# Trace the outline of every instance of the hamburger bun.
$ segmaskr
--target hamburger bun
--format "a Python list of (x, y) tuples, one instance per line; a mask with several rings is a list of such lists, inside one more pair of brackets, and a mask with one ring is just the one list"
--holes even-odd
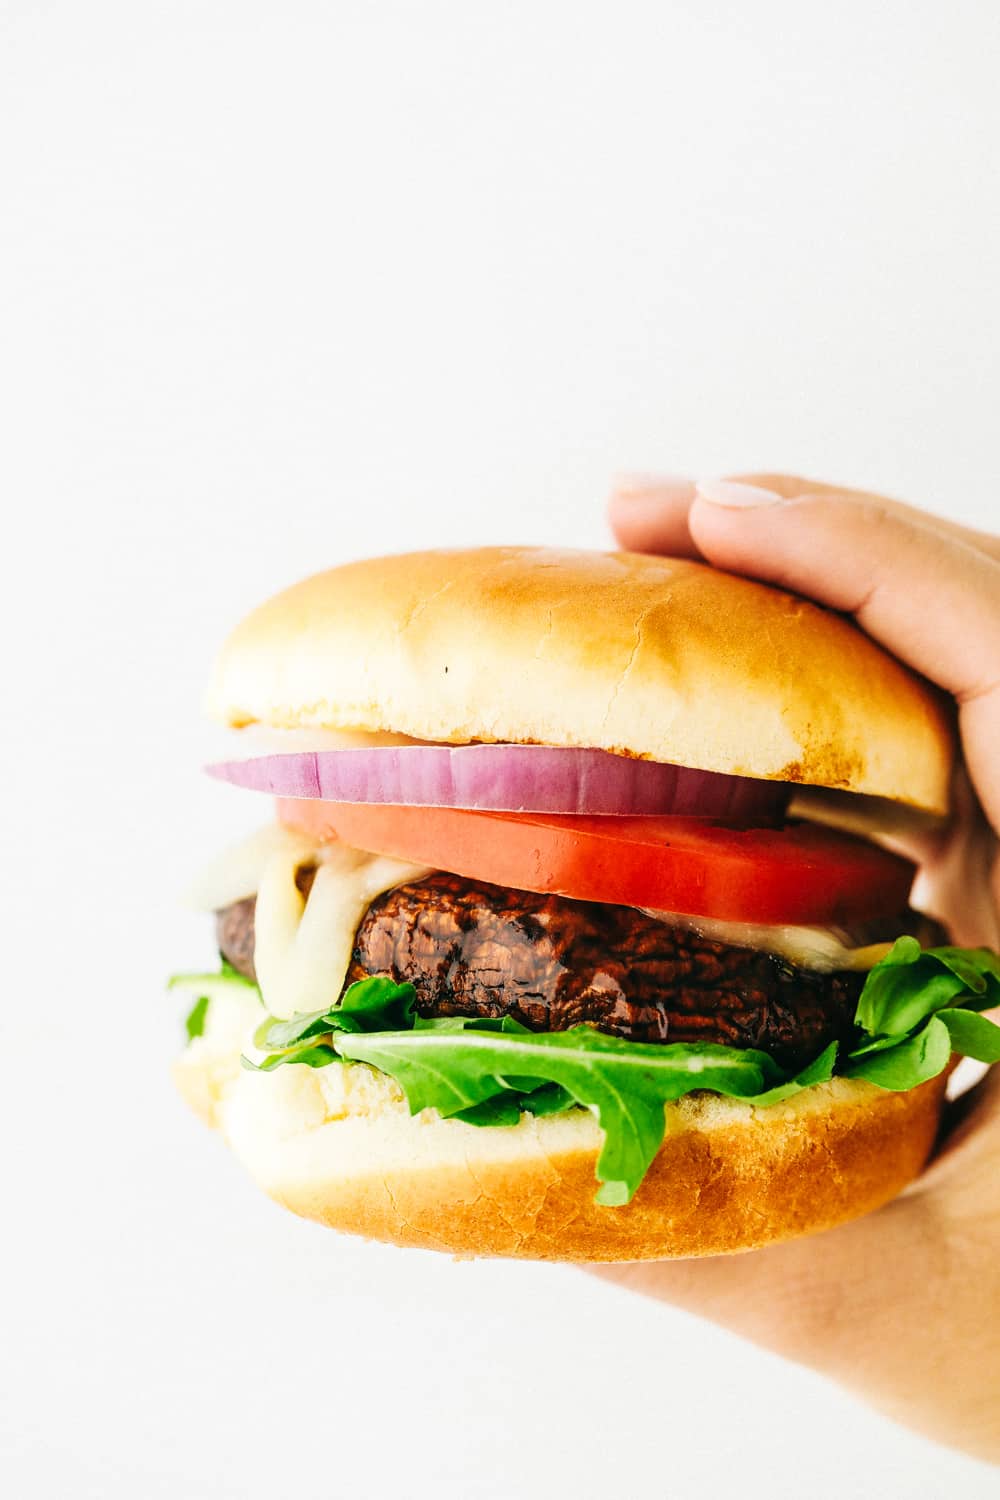
[(748, 1250), (835, 1226), (887, 1203), (920, 1172), (934, 1141), (946, 1081), (943, 1075), (911, 1091), (896, 1093), (845, 1078), (809, 1088), (779, 1105), (760, 1109), (704, 1092), (667, 1105), (665, 1142), (630, 1205), (604, 1208), (594, 1201), (600, 1132), (592, 1115), (579, 1109), (501, 1129), (479, 1128), (426, 1111), (412, 1118), (395, 1083), (363, 1064), (314, 1070), (298, 1066), (259, 1075), (241, 1071), (234, 1051), (224, 1060), (196, 1042), (175, 1067), (178, 1086), (202, 1116), (218, 1127), (257, 1183), (280, 1205), (329, 1227), (393, 1244), (461, 1255), (606, 1262), (702, 1256)]
[(361, 561), (315, 575), (278, 595), (251, 614), (232, 634), (218, 660), (209, 695), (209, 712), (228, 726), (391, 732), (434, 742), (496, 741), (590, 747), (717, 772), (820, 786), (882, 797), (940, 815), (947, 807), (953, 748), (951, 721), (939, 695), (841, 616), (787, 593), (689, 561), (628, 554), (501, 547), (398, 555)]

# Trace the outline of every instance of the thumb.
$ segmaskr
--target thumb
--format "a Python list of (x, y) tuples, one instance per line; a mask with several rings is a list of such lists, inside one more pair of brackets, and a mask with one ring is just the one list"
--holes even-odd
[(1000, 563), (955, 537), (945, 535), (870, 498), (804, 494), (789, 500), (771, 490), (727, 480), (700, 483), (689, 516), (690, 533), (699, 550), (715, 566), (775, 583), (856, 618), (859, 624), (896, 656), (956, 697), (960, 706), (965, 754), (970, 773), (995, 829), (1000, 823), (1000, 772), (992, 749), (1000, 739)]

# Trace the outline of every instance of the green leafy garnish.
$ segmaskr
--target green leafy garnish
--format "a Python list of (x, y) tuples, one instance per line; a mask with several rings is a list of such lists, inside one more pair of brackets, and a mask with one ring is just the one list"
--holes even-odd
[(421, 1031), (335, 1038), (336, 1051), (345, 1058), (366, 1062), (397, 1079), (414, 1113), (432, 1106), (443, 1115), (463, 1118), (473, 1123), (500, 1123), (493, 1111), (501, 1108), (514, 1124), (513, 1104), (532, 1113), (533, 1087), (555, 1083), (564, 1100), (594, 1111), (605, 1136), (597, 1167), (600, 1203), (626, 1203), (636, 1191), (663, 1139), (665, 1104), (699, 1088), (754, 1102), (781, 1097), (831, 1074), (835, 1050), (832, 1046), (809, 1067), (807, 1081), (790, 1080), (766, 1053), (712, 1044), (653, 1044), (629, 1042), (582, 1025), (560, 1033), (445, 1032)]
[(196, 1037), (200, 1036), (204, 1033), (205, 1020), (209, 1004), (209, 997), (205, 994), (197, 1000), (185, 1019), (185, 1028), (188, 1039), (192, 1040)]
[(243, 1066), (269, 1072), (284, 1063), (304, 1063), (313, 1067), (323, 1066), (339, 1060), (333, 1045), (333, 1034), (340, 1032), (382, 1032), (412, 1027), (414, 1022), (414, 990), (411, 984), (399, 985), (385, 977), (371, 977), (351, 985), (337, 1004), (321, 1011), (299, 1014), (287, 1020), (277, 1020), (267, 1015), (254, 1034), (254, 1045), (270, 1054), (259, 1065), (244, 1057)]
[(766, 1054), (707, 1044), (691, 1046), (635, 1043), (604, 1035), (585, 1025), (564, 1032), (516, 1035), (478, 1030), (440, 1032), (433, 1030), (337, 1036), (334, 1047), (343, 1058), (369, 1063), (397, 1080), (414, 1113), (431, 1106), (445, 1116), (460, 1115), (473, 1123), (497, 1123), (494, 1112), (500, 1106), (514, 1124), (513, 1107), (521, 1091), (508, 1087), (515, 1078), (519, 1085), (557, 1084), (571, 1101), (595, 1112), (605, 1137), (596, 1170), (602, 1186), (598, 1199), (606, 1204), (629, 1201), (661, 1144), (664, 1130), (664, 1104), (698, 1087), (744, 1098), (760, 1093), (782, 1076)]
[(262, 1025), (255, 1040), (260, 1047), (271, 1050), (282, 1050), (305, 1038), (335, 1031), (378, 1031), (412, 1026), (414, 991), (411, 984), (399, 985), (384, 977), (371, 977), (350, 986), (341, 1001), (325, 1010), (297, 1015), (289, 1020), (275, 1020), (268, 1018)]
[(183, 973), (172, 976), (167, 983), (168, 990), (176, 990), (197, 996), (194, 1003), (185, 1020), (185, 1029), (189, 1041), (203, 1035), (208, 1010), (213, 998), (235, 991), (249, 989), (259, 994), (253, 984), (224, 961), (220, 973)]
[(1000, 1062), (1000, 1027), (974, 1011), (961, 1009), (950, 1009), (939, 1012), (936, 1019), (947, 1027), (953, 1052), (989, 1064)]
[(898, 939), (888, 955), (872, 969), (862, 992), (855, 1020), (861, 1029), (873, 1036), (903, 1036), (909, 1034), (936, 1012), (949, 1007), (960, 996), (966, 1009), (979, 1010), (1000, 1005), (1000, 958), (986, 949), (963, 950), (947, 947), (922, 950), (914, 937), (906, 936)]
[[(342, 1062), (364, 1062), (396, 1079), (413, 1114), (430, 1107), (444, 1116), (478, 1126), (515, 1127), (525, 1114), (539, 1116), (582, 1107), (595, 1114), (604, 1137), (597, 1165), (599, 1203), (612, 1206), (630, 1202), (660, 1147), (665, 1129), (664, 1106), (688, 1093), (704, 1089), (766, 1108), (837, 1075), (866, 1080), (888, 1090), (908, 1090), (942, 1073), (955, 1051), (988, 1063), (1000, 1061), (1000, 1028), (979, 1012), (1000, 1005), (1000, 958), (986, 949), (921, 949), (914, 938), (902, 937), (868, 975), (858, 1003), (852, 1040), (840, 1047), (834, 1042), (794, 1076), (764, 1052), (712, 1044), (650, 1044), (625, 1041), (583, 1025), (558, 1033), (533, 1033), (514, 1020), (452, 1017), (427, 1020), (416, 1015), (413, 986), (375, 977), (350, 986), (336, 1006), (284, 1020), (267, 1017), (255, 1033), (254, 1044), (266, 1054), (259, 1064), (244, 1058), (245, 1066), (265, 1071), (294, 1062), (316, 1068)], [(200, 996), (188, 1023), (190, 1036), (200, 1034), (209, 1002), (224, 987), (250, 983), (230, 970), (220, 975), (179, 976), (172, 984)]]
[(953, 1051), (989, 1063), (1000, 1060), (1000, 1028), (978, 1013), (1000, 1004), (1000, 957), (986, 949), (960, 949), (949, 947), (921, 950), (914, 937), (900, 937), (886, 957), (870, 971), (854, 1017), (859, 1036), (839, 1070), (848, 1077), (862, 1078), (889, 1090), (908, 1090), (938, 1075), (948, 1064)]
[(519, 1123), (522, 1115), (522, 1107), (520, 1097), (511, 1091), (505, 1091), (491, 1098), (457, 1112), (451, 1117), (476, 1126), (514, 1126)]
[(888, 1090), (905, 1091), (938, 1075), (948, 1064), (952, 1050), (948, 1030), (938, 1017), (932, 1017), (921, 1030), (885, 1049), (871, 1050), (856, 1059), (849, 1056), (841, 1070), (848, 1077), (864, 1079)]

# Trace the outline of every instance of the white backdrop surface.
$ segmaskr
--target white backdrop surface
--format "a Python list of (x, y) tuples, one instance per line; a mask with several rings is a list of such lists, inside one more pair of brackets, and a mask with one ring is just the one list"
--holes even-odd
[(204, 781), (199, 697), (213, 648), (244, 609), (309, 569), (373, 551), (509, 540), (603, 544), (602, 498), (614, 470), (782, 467), (884, 488), (983, 525), (1000, 511), (996, 416), (1000, 371), (1000, 188), (997, 175), (1000, 12), (992, 3), (616, 3), (72, 3), (0, 0), (0, 312), (4, 822), (3, 1293), (0, 1299), (0, 1446), (5, 1493), (19, 1497), (550, 1497), (987, 1497), (997, 1473), (893, 1428), (819, 1380), (699, 1323), (558, 1267), (460, 1262), (337, 1239), (268, 1205), (173, 1096), (166, 1074), (180, 1019), (161, 989), (166, 973), (211, 961), (208, 925), (178, 908), (177, 896), (200, 861), (255, 820), (246, 798)]

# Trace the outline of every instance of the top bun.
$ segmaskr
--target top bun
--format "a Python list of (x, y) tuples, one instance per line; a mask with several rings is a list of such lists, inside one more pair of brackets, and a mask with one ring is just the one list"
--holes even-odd
[(359, 561), (318, 574), (273, 597), (239, 624), (219, 655), (208, 699), (211, 714), (226, 724), (391, 732), (436, 742), (500, 741), (594, 748), (723, 773), (808, 784), (889, 798), (934, 813), (946, 812), (954, 741), (946, 708), (937, 693), (841, 616), (782, 591), (687, 560), (533, 547), (431, 551)]

